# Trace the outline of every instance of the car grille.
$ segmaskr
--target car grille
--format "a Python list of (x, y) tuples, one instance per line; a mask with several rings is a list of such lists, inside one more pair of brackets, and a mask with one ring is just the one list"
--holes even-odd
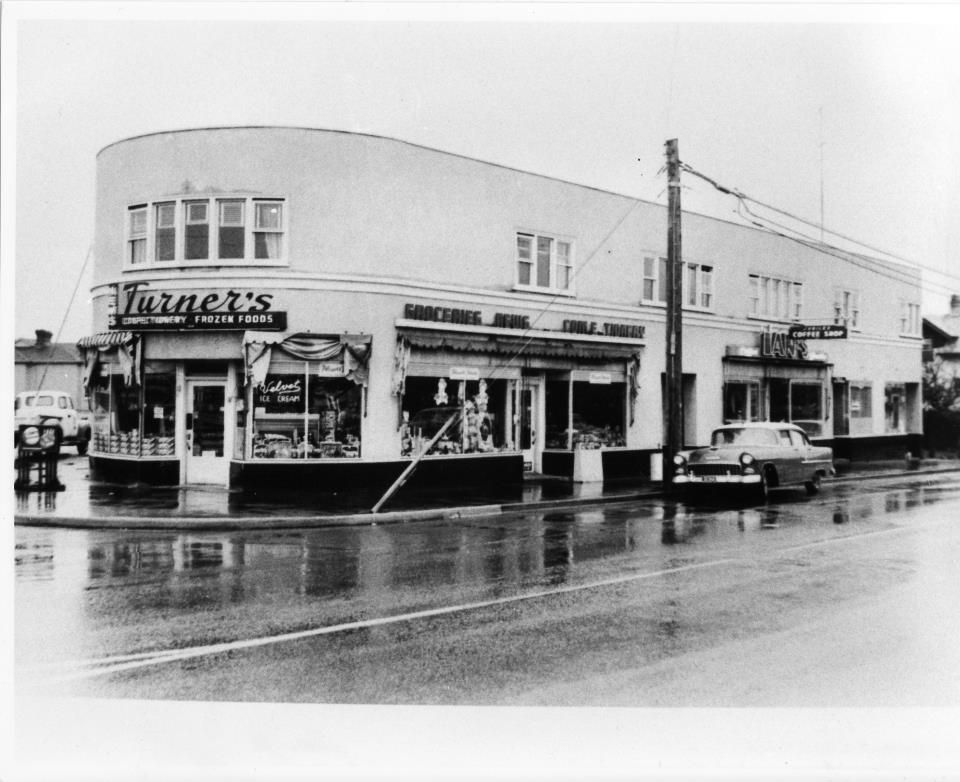
[(741, 473), (739, 466), (728, 464), (698, 464), (689, 466), (688, 471), (689, 475), (700, 476), (737, 475)]

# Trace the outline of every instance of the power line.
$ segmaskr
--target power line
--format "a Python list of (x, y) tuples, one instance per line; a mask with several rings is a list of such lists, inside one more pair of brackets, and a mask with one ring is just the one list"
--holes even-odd
[[(821, 229), (827, 233), (893, 259), (932, 273), (960, 281), (960, 276), (941, 271), (929, 266), (874, 246), (828, 228), (750, 196), (734, 188), (723, 186), (713, 179), (685, 163), (680, 163), (683, 170), (707, 182), (720, 192), (736, 197), (739, 201), (749, 201), (770, 210), (811, 227)], [(879, 262), (879, 259), (863, 258), (868, 261)], [(824, 244), (825, 248), (833, 246)]]

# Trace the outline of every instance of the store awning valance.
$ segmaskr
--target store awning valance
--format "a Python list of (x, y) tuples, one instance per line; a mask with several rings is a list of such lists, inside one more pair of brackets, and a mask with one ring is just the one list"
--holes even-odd
[(365, 385), (368, 377), (368, 365), (372, 341), (370, 335), (355, 334), (321, 335), (298, 333), (249, 331), (244, 333), (243, 350), (247, 376), (254, 384), (264, 382), (269, 368), (274, 349), (278, 349), (291, 357), (305, 361), (329, 361), (343, 357), (345, 377), (360, 385)]
[(110, 331), (83, 337), (78, 341), (77, 346), (82, 349), (87, 348), (113, 347), (114, 346), (131, 344), (138, 338), (133, 332), (127, 331)]
[(561, 337), (525, 337), (484, 334), (471, 335), (429, 332), (412, 329), (403, 329), (398, 332), (412, 347), (424, 350), (446, 350), (458, 352), (484, 353), (508, 356), (521, 355), (554, 357), (603, 361), (624, 361), (633, 358), (640, 348), (635, 345), (619, 345), (614, 343), (588, 342), (579, 342)]
[(110, 331), (82, 337), (77, 344), (84, 357), (83, 382), (84, 388), (89, 388), (98, 376), (103, 358), (116, 356), (125, 385), (139, 385), (141, 372), (142, 353), (140, 336), (130, 331)]

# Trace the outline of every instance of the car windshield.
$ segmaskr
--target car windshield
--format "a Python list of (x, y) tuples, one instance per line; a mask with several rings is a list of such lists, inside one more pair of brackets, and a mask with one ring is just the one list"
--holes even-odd
[(53, 396), (47, 395), (41, 395), (37, 401), (36, 406), (41, 407), (50, 407), (54, 406), (54, 400)]
[(738, 445), (754, 445), (773, 446), (777, 445), (777, 436), (773, 430), (756, 428), (737, 428), (733, 429), (719, 429), (713, 432), (711, 444), (715, 446)]

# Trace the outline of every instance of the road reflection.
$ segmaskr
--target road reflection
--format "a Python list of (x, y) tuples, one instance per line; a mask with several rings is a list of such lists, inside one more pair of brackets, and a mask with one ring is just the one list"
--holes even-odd
[(86, 596), (83, 607), (92, 616), (116, 615), (118, 611), (207, 608), (255, 602), (366, 600), (372, 603), (429, 605), (456, 590), (466, 600), (587, 579), (643, 567), (654, 569), (682, 566), (710, 552), (808, 534), (813, 527), (828, 533), (861, 525), (891, 524), (908, 512), (956, 495), (959, 487), (944, 482), (889, 488), (869, 493), (854, 486), (802, 501), (753, 505), (726, 503), (688, 505), (672, 501), (652, 502), (642, 506), (622, 506), (380, 526), (365, 526), (267, 532), (187, 533), (156, 531), (88, 531), (17, 528), (16, 577), (21, 584), (58, 579)]

